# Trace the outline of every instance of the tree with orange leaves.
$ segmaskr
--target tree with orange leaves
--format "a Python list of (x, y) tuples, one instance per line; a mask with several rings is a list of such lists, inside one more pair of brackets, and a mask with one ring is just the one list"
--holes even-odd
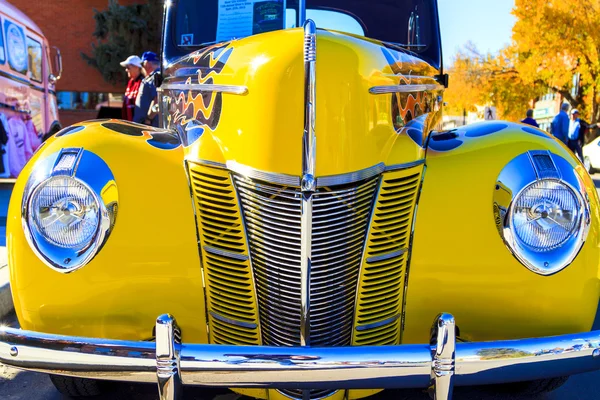
[(522, 80), (530, 84), (541, 84), (559, 93), (574, 107), (578, 108), (586, 119), (596, 122), (600, 119), (600, 0), (515, 0), (515, 7), (512, 12), (517, 18), (513, 31), (513, 41), (517, 57), (515, 66)]
[(476, 111), (476, 106), (491, 105), (496, 107), (500, 118), (508, 120), (521, 121), (530, 105), (531, 100), (541, 94), (541, 86), (534, 82), (524, 82), (515, 66), (515, 53), (512, 47), (504, 49), (497, 55), (479, 53), (475, 46), (468, 42), (464, 49), (458, 52), (454, 57), (452, 66), (449, 68), (450, 84), (445, 96), (445, 100), (448, 104), (446, 112), (452, 115), (461, 115), (465, 111)]

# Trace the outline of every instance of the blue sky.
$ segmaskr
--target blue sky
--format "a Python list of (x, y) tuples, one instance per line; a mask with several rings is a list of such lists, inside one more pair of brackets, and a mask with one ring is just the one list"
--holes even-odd
[(514, 5), (514, 0), (438, 0), (444, 60), (444, 65), (449, 67), (452, 57), (456, 51), (468, 41), (474, 42), (480, 52), (496, 52), (510, 42), (511, 34), (515, 19), (510, 13)]

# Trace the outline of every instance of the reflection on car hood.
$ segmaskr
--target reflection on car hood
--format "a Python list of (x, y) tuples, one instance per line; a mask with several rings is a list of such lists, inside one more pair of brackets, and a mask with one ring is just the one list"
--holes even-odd
[[(303, 31), (298, 29), (267, 33), (204, 48), (177, 61), (167, 68), (163, 88), (163, 103), (168, 124), (179, 131), (186, 145), (188, 159), (220, 163), (233, 162), (259, 170), (300, 176), (302, 166), (302, 141), (304, 126), (304, 94)], [(316, 97), (317, 177), (358, 171), (382, 163), (389, 165), (407, 163), (424, 158), (424, 138), (439, 119), (442, 88), (433, 78), (439, 72), (427, 63), (402, 51), (387, 47), (379, 42), (341, 33), (319, 30), (317, 36), (316, 73)]]

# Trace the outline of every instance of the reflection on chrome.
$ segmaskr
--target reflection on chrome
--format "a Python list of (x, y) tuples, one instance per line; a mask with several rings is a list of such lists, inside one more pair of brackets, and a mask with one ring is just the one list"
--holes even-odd
[(302, 150), (303, 154), (302, 165), (301, 195), (302, 199), (301, 210), (301, 254), (300, 263), (301, 277), (300, 282), (301, 286), (300, 329), (300, 342), (302, 346), (310, 346), (310, 330), (311, 326), (310, 315), (311, 274), (312, 254), (313, 206), (313, 196), (316, 190), (316, 181), (315, 177), (316, 165), (316, 134), (315, 130), (316, 118), (316, 24), (310, 19), (304, 23), (304, 70), (305, 74), (304, 87), (304, 128)]
[(376, 95), (382, 94), (399, 93), (415, 93), (427, 91), (444, 90), (444, 86), (437, 84), (404, 84), (400, 85), (376, 86), (369, 89), (369, 93)]
[(181, 384), (211, 387), (301, 389), (321, 388), (328, 389), (403, 388), (426, 388), (433, 384), (438, 400), (451, 399), (453, 386), (488, 384), (542, 379), (568, 375), (600, 369), (600, 331), (572, 334), (553, 337), (488, 342), (456, 343), (454, 318), (449, 314), (440, 314), (433, 323), (431, 344), (386, 346), (318, 347), (235, 346), (181, 343), (181, 333), (171, 315), (162, 315), (156, 321), (156, 342), (137, 342), (53, 335), (0, 327), (0, 362), (13, 367), (36, 371), (77, 377), (137, 382), (158, 382), (161, 400), (174, 400), (178, 398)]

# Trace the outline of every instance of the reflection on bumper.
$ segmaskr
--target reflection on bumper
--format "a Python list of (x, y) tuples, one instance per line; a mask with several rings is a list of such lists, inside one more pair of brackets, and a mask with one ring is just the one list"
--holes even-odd
[(48, 373), (78, 377), (137, 382), (158, 382), (161, 399), (172, 400), (179, 397), (182, 384), (216, 387), (245, 388), (334, 389), (385, 388), (425, 388), (433, 386), (437, 400), (451, 399), (453, 385), (472, 385), (531, 380), (568, 375), (600, 369), (600, 331), (543, 338), (489, 342), (455, 343), (455, 320), (448, 314), (440, 314), (433, 323), (431, 344), (413, 345), (316, 348), (312, 347), (283, 347), (180, 344), (180, 332), (172, 315), (163, 315), (157, 319), (156, 342), (135, 342), (52, 335), (0, 327), (0, 362), (13, 367)]

